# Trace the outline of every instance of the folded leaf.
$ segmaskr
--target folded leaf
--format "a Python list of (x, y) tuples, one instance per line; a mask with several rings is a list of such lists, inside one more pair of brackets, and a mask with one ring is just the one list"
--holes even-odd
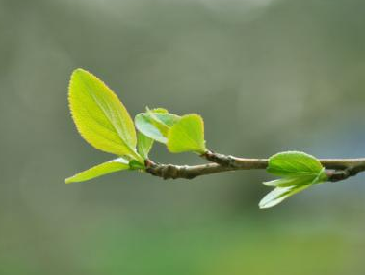
[(148, 159), (148, 155), (153, 145), (154, 140), (153, 139), (146, 136), (143, 133), (139, 132), (137, 134), (137, 141), (138, 139), (137, 148), (138, 153), (142, 156), (144, 160)]
[(154, 125), (152, 120), (150, 116), (147, 114), (142, 113), (144, 114), (140, 114), (136, 115), (135, 120), (135, 124), (138, 130), (139, 131), (145, 136), (155, 140), (162, 143), (167, 143), (167, 137), (163, 135), (159, 128)]
[(302, 152), (294, 151), (285, 152), (279, 153), (270, 158), (269, 161), (268, 172), (283, 176), (283, 178), (264, 183), (266, 185), (271, 186), (275, 186), (276, 188), (262, 199), (259, 204), (260, 208), (268, 208), (276, 205), (285, 199), (307, 188), (312, 185), (321, 183), (327, 180), (325, 169), (319, 160), (312, 156)]
[(72, 74), (69, 86), (69, 104), (73, 119), (80, 134), (94, 147), (101, 150), (119, 155), (127, 155), (139, 160), (140, 158), (135, 149), (137, 141), (136, 134), (133, 122), (127, 111), (114, 92), (107, 87), (102, 81), (83, 69), (77, 69)]
[(259, 203), (259, 207), (262, 209), (270, 208), (278, 204), (284, 200), (285, 199), (291, 196), (300, 192), (309, 187), (309, 185), (299, 185), (297, 186), (293, 185), (295, 186), (281, 187), (277, 187), (263, 198)]
[(88, 170), (77, 174), (73, 176), (66, 179), (65, 182), (67, 184), (75, 182), (80, 182), (87, 181), (94, 178), (98, 177), (102, 175), (116, 172), (124, 170), (128, 170), (130, 167), (128, 161), (122, 158), (118, 158), (118, 159), (111, 161), (105, 162), (95, 166)]
[(156, 113), (153, 111), (149, 111), (149, 109), (147, 113), (145, 114), (149, 116), (151, 122), (155, 127), (159, 129), (163, 136), (167, 137), (169, 132), (170, 128), (171, 127), (179, 121), (181, 117), (177, 115), (173, 114), (165, 113)]
[(303, 176), (296, 176), (286, 177), (278, 179), (269, 182), (265, 182), (262, 184), (269, 186), (284, 187), (296, 185), (304, 185), (313, 184), (313, 182), (319, 177), (316, 175), (305, 175)]
[(137, 128), (142, 134), (159, 142), (166, 144), (167, 142), (168, 133), (171, 127), (175, 124), (180, 120), (180, 116), (173, 114), (169, 114), (167, 110), (162, 108), (159, 108), (151, 110), (146, 107), (146, 113), (138, 114), (135, 118), (135, 124)]
[(180, 120), (170, 128), (168, 138), (168, 148), (170, 151), (175, 153), (187, 151), (194, 151), (198, 153), (202, 153), (205, 151), (204, 126), (202, 118), (199, 115), (193, 114), (182, 116)]
[(322, 171), (324, 167), (322, 166), (321, 162), (314, 157), (308, 154), (302, 152), (296, 151), (289, 151), (285, 152), (279, 153), (273, 156), (269, 160), (269, 165), (267, 171), (274, 174), (282, 176), (307, 175), (317, 175)]

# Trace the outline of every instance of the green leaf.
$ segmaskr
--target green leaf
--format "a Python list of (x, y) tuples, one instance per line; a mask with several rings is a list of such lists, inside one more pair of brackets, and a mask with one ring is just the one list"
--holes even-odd
[(170, 128), (180, 120), (181, 116), (175, 115), (176, 114), (162, 113), (154, 113), (153, 111), (149, 111), (145, 114), (147, 114), (151, 120), (151, 123), (156, 127), (157, 127), (162, 134), (163, 136), (167, 137), (169, 132)]
[(65, 182), (67, 184), (75, 182), (83, 182), (98, 177), (102, 175), (116, 172), (124, 170), (128, 170), (130, 167), (128, 161), (122, 158), (118, 158), (118, 159), (111, 161), (105, 162), (95, 166), (88, 170), (77, 174), (73, 176), (66, 179)]
[(171, 114), (169, 114), (167, 110), (161, 108), (150, 110), (146, 107), (147, 112), (146, 113), (148, 116), (150, 120), (151, 124), (153, 124), (165, 138), (166, 136), (167, 138), (170, 128), (171, 127), (179, 121), (181, 117), (177, 115)]
[(139, 131), (145, 136), (155, 140), (162, 143), (167, 143), (167, 137), (163, 135), (159, 128), (158, 128), (154, 125), (152, 120), (150, 116), (147, 114), (137, 114), (135, 118), (135, 124), (138, 130)]
[(309, 187), (309, 185), (296, 185), (292, 186), (282, 187), (277, 187), (272, 191), (268, 194), (260, 201), (259, 206), (262, 209), (270, 208), (278, 204), (284, 200), (285, 199), (291, 196), (300, 192)]
[(82, 137), (97, 149), (116, 154), (120, 156), (125, 155), (135, 159), (141, 159), (135, 150), (137, 141), (136, 133), (132, 119), (123, 105), (119, 100), (116, 94), (105, 85), (102, 81), (83, 69), (76, 69), (72, 74), (69, 86), (69, 104), (72, 116), (78, 130)]
[(173, 114), (169, 114), (167, 110), (162, 108), (158, 108), (156, 109), (150, 110), (146, 107), (147, 112), (142, 114), (138, 114), (135, 118), (135, 124), (137, 128), (142, 134), (159, 142), (166, 144), (168, 139), (167, 139), (170, 128), (180, 120), (180, 116)]
[(130, 170), (144, 170), (145, 168), (145, 167), (144, 163), (138, 162), (140, 161), (133, 160), (132, 159), (129, 163)]
[(324, 167), (322, 165), (319, 160), (312, 156), (308, 154), (302, 152), (296, 151), (289, 151), (285, 152), (279, 153), (273, 156), (269, 160), (269, 165), (267, 171), (274, 174), (282, 176), (307, 175), (316, 175), (322, 171)]
[(325, 172), (325, 169), (319, 160), (312, 156), (302, 152), (294, 151), (285, 152), (279, 153), (270, 158), (269, 163), (268, 172), (283, 176), (283, 178), (264, 183), (266, 185), (271, 186), (275, 186), (275, 189), (267, 195), (260, 201), (259, 206), (261, 208), (269, 208), (274, 206), (283, 201), (283, 200), (300, 192), (312, 185), (321, 183), (327, 181), (327, 176)]
[(194, 151), (198, 153), (202, 153), (205, 151), (204, 128), (203, 120), (199, 115), (195, 114), (191, 114), (182, 116), (180, 120), (170, 128), (168, 139), (168, 148), (170, 151), (175, 153), (187, 151)]
[(158, 113), (154, 114), (152, 113), (151, 117), (155, 123), (161, 124), (168, 127), (171, 127), (177, 123), (181, 118), (182, 117), (174, 114), (164, 114)]
[(146, 108), (146, 113), (150, 112), (155, 113), (168, 114), (169, 112), (167, 109), (163, 108), (155, 108), (151, 110), (147, 107)]
[(153, 145), (154, 140), (153, 139), (146, 136), (140, 132), (138, 132), (137, 135), (138, 142), (137, 143), (137, 149), (138, 153), (142, 156), (144, 160), (148, 159), (148, 155)]

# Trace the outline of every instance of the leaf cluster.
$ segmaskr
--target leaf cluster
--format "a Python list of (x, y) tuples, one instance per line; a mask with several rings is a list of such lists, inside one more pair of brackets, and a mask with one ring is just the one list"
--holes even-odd
[(69, 85), (69, 105), (73, 120), (81, 136), (94, 148), (116, 155), (116, 159), (100, 164), (66, 179), (66, 183), (86, 181), (105, 174), (126, 170), (136, 170), (143, 171), (145, 167), (145, 161), (148, 160), (148, 155), (155, 141), (165, 144), (170, 152), (176, 153), (188, 151), (192, 151), (201, 154), (205, 152), (204, 125), (202, 118), (196, 114), (190, 114), (181, 116), (169, 113), (166, 109), (159, 108), (150, 110), (146, 107), (146, 112), (136, 115), (134, 122), (124, 106), (115, 93), (102, 81), (84, 69), (77, 69), (72, 73)]
[[(72, 73), (69, 85), (69, 106), (73, 120), (80, 134), (92, 147), (115, 155), (114, 159), (97, 165), (83, 172), (74, 175), (66, 179), (66, 183), (87, 181), (105, 174), (128, 170), (146, 172), (146, 164), (149, 158), (149, 153), (155, 141), (166, 145), (170, 152), (177, 153), (190, 151), (201, 155), (206, 152), (204, 133), (204, 122), (200, 115), (194, 114), (179, 115), (169, 113), (167, 109), (160, 108), (150, 109), (146, 107), (145, 112), (136, 115), (133, 120), (122, 103), (114, 92), (102, 81), (84, 69), (77, 69)], [(273, 186), (274, 190), (264, 197), (259, 204), (260, 208), (268, 208), (276, 205), (285, 199), (313, 185), (325, 182), (327, 178), (323, 165), (313, 156), (297, 151), (289, 151), (276, 154), (269, 159), (268, 172), (281, 177), (275, 180), (263, 184)]]

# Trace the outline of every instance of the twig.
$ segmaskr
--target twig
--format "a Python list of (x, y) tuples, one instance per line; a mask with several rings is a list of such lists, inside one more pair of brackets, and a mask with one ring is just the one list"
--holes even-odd
[[(229, 156), (217, 153), (207, 150), (201, 157), (214, 163), (203, 164), (190, 166), (186, 165), (181, 166), (179, 165), (157, 163), (147, 159), (145, 163), (147, 173), (167, 179), (178, 179), (176, 178), (192, 179), (198, 176), (203, 175), (226, 172), (230, 171), (266, 169), (268, 167), (269, 159), (252, 159), (238, 158), (233, 156)], [(332, 182), (341, 181), (357, 174), (365, 171), (365, 158), (359, 159), (320, 159), (320, 161), (327, 171), (328, 181)]]

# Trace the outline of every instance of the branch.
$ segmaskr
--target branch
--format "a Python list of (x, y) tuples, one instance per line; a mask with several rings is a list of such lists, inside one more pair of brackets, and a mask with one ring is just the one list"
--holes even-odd
[[(157, 163), (150, 160), (145, 160), (146, 169), (145, 171), (153, 175), (161, 177), (165, 179), (178, 179), (176, 178), (192, 179), (198, 176), (217, 173), (221, 173), (230, 171), (247, 170), (254, 170), (265, 169), (268, 167), (269, 159), (251, 159), (239, 158), (232, 156), (220, 154), (207, 150), (201, 157), (214, 163), (203, 164), (190, 166), (186, 165), (181, 166), (179, 165)], [(365, 171), (365, 158), (360, 159), (320, 159), (320, 161), (327, 170), (328, 181), (333, 182), (341, 181), (357, 174)]]

